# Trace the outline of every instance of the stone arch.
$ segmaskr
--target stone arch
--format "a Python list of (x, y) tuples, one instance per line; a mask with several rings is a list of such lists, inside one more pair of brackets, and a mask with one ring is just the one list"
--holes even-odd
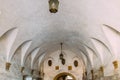
[(10, 56), (11, 53), (10, 52), (14, 43), (18, 33), (18, 28), (14, 27), (15, 28), (10, 29), (3, 34), (0, 38), (1, 41), (2, 39), (5, 40), (6, 54), (7, 52), (6, 57), (7, 62), (10, 62), (10, 58), (11, 54)]
[(60, 76), (65, 75), (69, 75), (74, 79), (72, 80), (76, 80), (75, 76), (72, 74), (67, 72), (64, 72), (57, 74), (54, 78), (53, 80), (57, 80)]
[(24, 66), (25, 61), (26, 57), (26, 54), (28, 50), (31, 45), (32, 41), (30, 40), (28, 40), (24, 42), (23, 43), (21, 46), (21, 56), (22, 54), (21, 59), (21, 66)]
[(39, 51), (40, 50), (39, 46), (38, 48), (35, 48), (31, 53), (31, 60), (32, 58), (31, 63), (31, 69), (33, 69), (34, 64), (33, 66), (35, 58), (35, 57)]
[[(99, 57), (101, 61), (102, 64), (100, 65), (104, 65), (104, 61), (105, 63), (104, 58), (104, 57), (106, 54), (107, 53), (102, 53), (105, 52), (106, 49), (108, 52), (108, 54), (109, 52), (111, 57), (113, 55), (110, 50), (107, 46), (108, 45), (104, 44), (101, 40), (95, 38), (91, 38), (92, 41), (95, 46), (96, 49), (99, 55)], [(100, 47), (97, 47), (98, 46)]]
[[(103, 31), (108, 40), (108, 41), (110, 44), (111, 50), (114, 56), (114, 59), (117, 60), (119, 55), (118, 51), (119, 52), (120, 51), (119, 47), (120, 47), (118, 44), (120, 44), (120, 31), (117, 30), (111, 26), (107, 25), (108, 24), (103, 24), (103, 28), (102, 26), (103, 30)], [(114, 38), (113, 39), (113, 37), (114, 37)]]

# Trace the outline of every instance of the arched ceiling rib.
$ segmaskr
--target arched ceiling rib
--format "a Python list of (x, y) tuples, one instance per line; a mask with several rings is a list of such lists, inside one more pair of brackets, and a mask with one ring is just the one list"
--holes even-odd
[[(71, 46), (65, 43), (63, 44), (63, 48), (64, 50), (68, 50), (76, 54), (76, 55), (78, 55), (79, 58), (81, 58), (83, 60), (84, 63), (86, 62), (84, 61), (85, 59), (83, 59), (83, 54), (85, 57), (84, 58), (86, 58), (87, 62), (91, 64), (90, 62), (90, 59), (89, 56), (87, 55), (87, 53), (84, 52), (83, 50), (74, 46)], [(58, 44), (58, 48), (55, 51), (54, 48), (56, 48), (56, 46), (53, 45), (51, 45), (55, 47), (51, 47), (53, 50), (51, 51), (51, 49), (47, 50), (45, 57), (43, 58), (43, 61), (47, 59), (50, 54), (58, 50), (60, 50), (60, 44)], [(73, 48), (74, 47), (74, 48)], [(82, 57), (82, 58), (81, 58)]]
[(37, 48), (33, 50), (31, 54), (31, 70), (33, 67), (34, 59), (39, 51), (40, 49), (41, 48)]
[(103, 28), (103, 30), (106, 36), (109, 41), (109, 42), (112, 47), (112, 49), (114, 56), (115, 59), (119, 59), (118, 58), (119, 54), (118, 56), (120, 50), (119, 49), (120, 46), (118, 45), (120, 42), (120, 31), (119, 31), (108, 25), (104, 25)]
[(105, 65), (105, 64), (107, 60), (105, 61), (104, 61), (106, 57), (107, 59), (110, 55), (112, 58), (113, 55), (110, 51), (108, 47), (101, 41), (95, 38), (93, 38), (91, 39), (95, 47), (96, 48), (99, 55), (98, 59), (99, 58), (101, 62), (101, 65)]
[(0, 38), (0, 39), (5, 41), (4, 44), (5, 42), (5, 46), (6, 50), (5, 48), (6, 56), (6, 61), (9, 62), (10, 62), (10, 58), (9, 58), (12, 54), (10, 52), (15, 41), (18, 31), (18, 29), (17, 28), (13, 28), (9, 30), (3, 34)]

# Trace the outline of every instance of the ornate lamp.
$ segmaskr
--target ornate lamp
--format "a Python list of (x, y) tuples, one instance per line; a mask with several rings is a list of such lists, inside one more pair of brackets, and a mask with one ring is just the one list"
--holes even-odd
[(63, 43), (60, 43), (61, 47), (61, 52), (59, 56), (60, 59), (62, 60), (64, 56), (62, 53), (62, 47)]
[(61, 62), (64, 66), (65, 63), (65, 61), (64, 57), (61, 61)]
[(52, 13), (56, 13), (58, 11), (59, 1), (57, 0), (49, 0), (49, 11)]
[(59, 55), (60, 59), (63, 59), (63, 54), (62, 53)]
[(62, 64), (63, 64), (64, 66), (65, 62), (64, 56), (62, 52), (62, 47), (63, 43), (61, 43), (61, 52), (59, 56), (60, 59)]

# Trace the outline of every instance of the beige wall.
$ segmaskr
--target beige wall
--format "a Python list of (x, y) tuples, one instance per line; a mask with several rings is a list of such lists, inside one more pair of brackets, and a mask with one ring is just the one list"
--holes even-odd
[[(72, 74), (76, 79), (77, 80), (81, 80), (82, 78), (83, 69), (83, 65), (82, 61), (77, 55), (72, 53), (72, 52), (66, 50), (63, 52), (66, 52), (62, 54), (64, 54), (64, 57), (66, 61), (65, 65), (61, 64), (61, 60), (59, 58), (60, 51), (57, 51), (49, 55), (48, 57), (44, 62), (44, 74), (45, 72), (44, 79), (47, 80), (53, 80), (57, 74), (65, 72)], [(75, 67), (73, 63), (75, 59), (76, 60), (78, 61), (78, 67)], [(48, 66), (48, 60), (52, 60), (52, 66)], [(72, 66), (72, 70), (68, 70), (68, 66)], [(54, 69), (56, 68), (54, 67), (59, 66), (59, 70)]]

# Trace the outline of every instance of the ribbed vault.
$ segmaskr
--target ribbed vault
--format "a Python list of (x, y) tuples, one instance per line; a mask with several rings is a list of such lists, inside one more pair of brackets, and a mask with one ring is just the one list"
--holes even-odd
[[(0, 18), (0, 44), (4, 46), (0, 48), (1, 54), (3, 54), (4, 53), (6, 58), (6, 62), (11, 62), (17, 53), (18, 49), (21, 55), (20, 60), (21, 58), (21, 67), (25, 67), (28, 58), (31, 57), (32, 61), (31, 62), (31, 68), (34, 68), (34, 64), (38, 62), (39, 62), (39, 68), (42, 63), (47, 57), (45, 56), (47, 56), (54, 52), (58, 50), (60, 50), (60, 43), (63, 42), (64, 44), (63, 49), (71, 51), (79, 56), (83, 61), (86, 67), (86, 70), (94, 68), (98, 69), (101, 65), (106, 66), (108, 62), (108, 60), (104, 60), (108, 57), (109, 57), (110, 61), (118, 60), (119, 58), (119, 47), (118, 43), (120, 43), (120, 14), (120, 4), (119, 6), (120, 1), (118, 0), (109, 0), (109, 2), (104, 0), (90, 0), (92, 1), (86, 0), (60, 0), (59, 11), (55, 14), (50, 13), (49, 11), (48, 0), (0, 0), (0, 13), (1, 11)], [(114, 40), (109, 36), (115, 37)], [(101, 62), (98, 64), (97, 60)], [(95, 59), (96, 61), (92, 60)], [(116, 42), (115, 44), (113, 43)], [(99, 48), (97, 47), (100, 46)]]

